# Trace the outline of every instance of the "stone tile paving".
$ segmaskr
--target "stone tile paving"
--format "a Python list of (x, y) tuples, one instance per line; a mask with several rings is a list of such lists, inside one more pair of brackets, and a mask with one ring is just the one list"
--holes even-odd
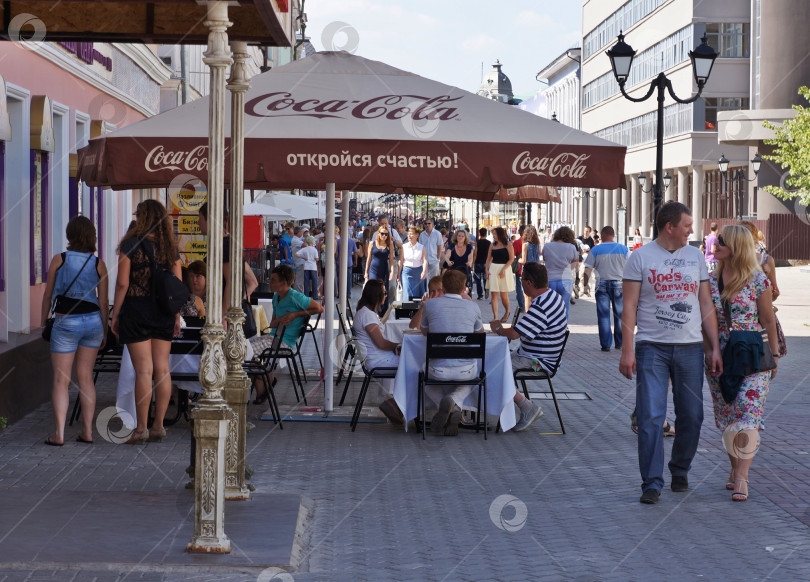
[[(768, 425), (751, 472), (751, 497), (747, 503), (732, 503), (725, 487), (727, 461), (713, 420), (707, 388), (704, 393), (706, 418), (699, 451), (690, 474), (690, 492), (675, 494), (665, 488), (658, 506), (638, 504), (639, 486), (635, 441), (628, 422), (634, 399), (634, 385), (617, 373), (619, 352), (601, 353), (597, 346), (593, 300), (584, 298), (572, 308), (572, 336), (555, 386), (560, 390), (586, 390), (593, 400), (561, 402), (567, 436), (540, 436), (540, 431), (557, 430), (552, 403), (544, 403), (545, 415), (525, 433), (490, 434), (489, 440), (466, 430), (458, 438), (429, 438), (423, 442), (415, 432), (405, 434), (388, 425), (360, 425), (354, 434), (342, 423), (286, 423), (282, 432), (270, 422), (259, 422), (248, 438), (254, 485), (264, 493), (299, 493), (315, 501), (302, 572), (252, 568), (180, 570), (153, 564), (138, 569), (126, 564), (93, 565), (15, 564), (12, 557), (0, 555), (0, 582), (15, 580), (630, 580), (667, 579), (806, 580), (810, 571), (810, 512), (806, 502), (810, 493), (810, 448), (806, 438), (809, 386), (804, 356), (810, 347), (807, 300), (799, 295), (806, 285), (798, 269), (780, 269), (780, 314), (792, 353), (781, 364), (767, 406)], [(40, 444), (50, 425), (50, 407), (45, 405), (0, 435), (0, 500), (18, 487), (60, 487), (78, 490), (177, 490), (183, 487), (188, 456), (187, 435), (182, 425), (171, 429), (169, 441), (144, 447), (93, 446), (90, 451), (73, 442), (52, 451)], [(100, 386), (99, 410), (112, 401), (111, 387)], [(262, 528), (272, 528), (272, 516), (256, 516)], [(250, 406), (256, 419), (264, 407)]]

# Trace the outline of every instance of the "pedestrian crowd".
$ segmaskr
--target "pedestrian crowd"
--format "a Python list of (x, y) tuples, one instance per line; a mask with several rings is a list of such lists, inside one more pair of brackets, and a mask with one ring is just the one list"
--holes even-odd
[[(688, 491), (688, 474), (698, 445), (703, 418), (703, 380), (707, 380), (715, 417), (730, 464), (726, 485), (734, 501), (747, 501), (750, 468), (760, 443), (766, 396), (787, 348), (773, 303), (779, 296), (775, 266), (760, 232), (752, 222), (711, 226), (699, 249), (689, 244), (694, 227), (689, 207), (668, 201), (655, 216), (656, 237), (646, 243), (638, 227), (628, 241), (616, 241), (616, 230), (608, 224), (597, 232), (588, 225), (579, 237), (568, 227), (521, 227), (512, 241), (504, 227), (470, 229), (465, 223), (447, 233), (429, 217), (411, 224), (381, 216), (374, 222), (352, 220), (348, 234), (347, 297), (358, 278), (364, 283), (351, 328), (369, 367), (397, 367), (402, 345), (385, 338), (382, 326), (394, 301), (419, 301), (409, 326), (424, 333), (483, 333), (487, 324), (493, 334), (520, 341), (512, 356), (512, 370), (536, 369), (553, 375), (566, 341), (570, 306), (594, 288), (599, 347), (603, 352), (620, 351), (619, 372), (636, 383), (636, 402), (631, 425), (637, 434), (642, 503), (657, 503), (664, 485), (664, 437), (675, 436), (668, 466), (672, 492)], [(206, 296), (207, 261), (182, 266), (170, 219), (162, 203), (149, 199), (138, 204), (134, 219), (120, 244), (111, 306), (106, 265), (96, 257), (96, 231), (91, 221), (79, 215), (67, 223), (67, 249), (52, 258), (42, 304), (54, 373), (52, 396), (55, 428), (44, 442), (52, 446), (64, 445), (69, 385), (75, 364), (83, 424), (76, 441), (91, 444), (95, 397), (92, 370), (99, 350), (107, 344), (120, 343), (134, 372), (135, 425), (127, 444), (164, 440), (164, 417), (173, 392), (169, 364), (170, 347), (185, 318), (202, 318), (220, 305), (224, 316), (230, 307), (230, 268), (230, 242), (226, 226), (223, 241), (224, 295), (215, 302)], [(323, 282), (326, 258), (325, 228), (290, 224), (271, 243), (276, 260), (269, 277), (273, 298), (272, 330), (284, 328), (282, 343), (293, 347), (310, 316), (321, 313), (324, 293), (338, 291), (338, 276), (333, 286)], [(430, 430), (444, 436), (457, 436), (477, 372), (475, 360), (431, 361), (430, 377), (471, 383), (425, 391), (434, 411)], [(516, 390), (513, 400), (521, 414), (514, 431), (523, 432), (543, 413), (539, 405)], [(395, 424), (405, 420), (392, 396), (392, 382), (383, 380), (380, 409)], [(258, 286), (249, 264), (242, 264), (244, 301)], [(490, 301), (491, 319), (486, 323), (473, 298)], [(675, 428), (665, 418), (670, 393), (674, 404)], [(256, 386), (257, 404), (265, 400), (272, 385)], [(200, 232), (207, 234), (207, 204), (199, 212)], [(340, 229), (336, 229), (335, 261), (340, 259)], [(523, 313), (508, 325), (512, 311)]]

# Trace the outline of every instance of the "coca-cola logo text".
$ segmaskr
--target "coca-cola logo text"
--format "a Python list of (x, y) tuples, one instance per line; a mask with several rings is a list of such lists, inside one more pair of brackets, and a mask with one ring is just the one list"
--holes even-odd
[(467, 337), (465, 336), (446, 336), (445, 341), (447, 343), (467, 343)]
[(515, 158), (512, 167), (514, 173), (521, 176), (532, 174), (541, 176), (582, 179), (586, 175), (587, 167), (583, 164), (591, 155), (565, 152), (559, 154), (554, 157), (532, 157), (529, 151), (524, 151)]
[(453, 98), (447, 95), (429, 97), (414, 95), (382, 95), (364, 101), (335, 99), (323, 100), (311, 98), (298, 101), (288, 92), (276, 92), (257, 97), (247, 102), (245, 106), (246, 115), (258, 117), (305, 116), (320, 118), (345, 118), (349, 116), (360, 119), (372, 119), (381, 118), (392, 120), (411, 118), (416, 121), (431, 120), (450, 120), (458, 117), (457, 109), (446, 105), (461, 99), (461, 96)]
[(145, 169), (150, 172), (155, 172), (165, 170), (196, 172), (202, 172), (207, 170), (207, 146), (197, 146), (189, 151), (165, 151), (164, 146), (158, 145), (149, 152), (145, 160)]

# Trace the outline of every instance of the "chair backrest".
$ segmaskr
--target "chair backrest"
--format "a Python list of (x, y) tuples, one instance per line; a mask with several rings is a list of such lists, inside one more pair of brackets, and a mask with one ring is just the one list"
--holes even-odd
[(555, 375), (559, 367), (563, 353), (565, 349), (570, 333), (570, 329), (566, 329), (562, 345), (558, 355), (554, 362), (550, 375), (552, 377)]
[[(186, 327), (181, 329), (179, 337), (173, 339), (170, 346), (170, 353), (177, 355), (202, 355), (204, 348), (204, 342), (201, 336), (202, 327)], [(186, 324), (190, 323), (187, 319)]]
[(266, 348), (259, 354), (258, 358), (262, 363), (267, 364), (269, 360), (273, 358), (273, 355), (277, 353), (281, 346), (283, 339), (285, 328), (285, 324), (279, 324), (274, 335), (270, 346)]
[(480, 360), (480, 369), (483, 373), (485, 365), (486, 343), (486, 333), (428, 333), (426, 345), (426, 371), (430, 367), (430, 361), (439, 359), (448, 360)]
[(300, 329), (298, 338), (296, 343), (299, 347), (302, 344), (304, 339), (305, 339), (311, 317), (310, 315), (302, 316), (301, 317), (306, 319)]
[(418, 310), (418, 307), (412, 308), (403, 307), (401, 308), (395, 308), (394, 312), (395, 316), (395, 319), (411, 319), (415, 315)]

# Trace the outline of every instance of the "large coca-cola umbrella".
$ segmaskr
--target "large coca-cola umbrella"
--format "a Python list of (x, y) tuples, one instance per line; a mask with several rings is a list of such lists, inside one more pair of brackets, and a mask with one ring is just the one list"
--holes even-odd
[[(343, 52), (323, 52), (254, 77), (246, 96), (245, 188), (322, 189), (326, 183), (335, 183), (337, 190), (422, 193), (496, 199), (499, 188), (535, 185), (611, 189), (624, 186), (623, 171), (626, 148), (529, 113), (387, 65)], [(79, 155), (79, 178), (86, 183), (119, 189), (165, 186), (182, 173), (206, 180), (208, 99), (200, 99), (91, 141)]]

